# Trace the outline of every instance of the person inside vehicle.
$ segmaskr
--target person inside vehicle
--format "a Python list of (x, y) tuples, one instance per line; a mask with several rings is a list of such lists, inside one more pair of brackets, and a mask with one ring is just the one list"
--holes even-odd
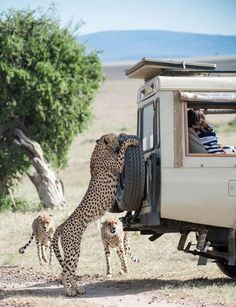
[(189, 152), (192, 153), (207, 153), (206, 149), (205, 148), (200, 141), (200, 140), (197, 133), (194, 128), (194, 127), (199, 120), (198, 115), (197, 117), (198, 113), (194, 111), (196, 110), (190, 109), (188, 111), (188, 129), (189, 147)]
[[(214, 127), (207, 122), (204, 114), (202, 110), (196, 109), (189, 109), (188, 112), (188, 127), (196, 133), (201, 145), (203, 146), (205, 150), (205, 153), (214, 154), (231, 153), (235, 153), (235, 148), (232, 146), (223, 146), (219, 144), (218, 145), (218, 141)], [(191, 150), (196, 150), (197, 149), (196, 148), (192, 148), (192, 141), (189, 134), (189, 147), (190, 152), (199, 153), (199, 152), (204, 153), (201, 149), (197, 148), (198, 151), (193, 151)], [(190, 134), (194, 132), (190, 131)]]

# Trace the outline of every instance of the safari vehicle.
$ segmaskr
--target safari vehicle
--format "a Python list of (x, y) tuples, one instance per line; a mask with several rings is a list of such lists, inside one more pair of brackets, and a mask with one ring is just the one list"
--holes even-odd
[[(232, 278), (236, 278), (236, 241), (235, 237), (236, 221), (236, 153), (213, 154), (189, 152), (189, 141), (187, 111), (191, 108), (203, 109), (207, 117), (236, 117), (236, 74), (232, 72), (216, 71), (216, 65), (191, 62), (172, 61), (168, 62), (153, 59), (144, 59), (125, 71), (129, 78), (144, 78), (144, 85), (138, 90), (137, 105), (137, 135), (143, 145), (139, 147), (130, 147), (127, 151), (124, 171), (121, 175), (117, 198), (112, 210), (116, 212), (127, 211), (126, 215), (122, 218), (124, 229), (128, 231), (137, 231), (145, 235), (150, 235), (149, 239), (153, 241), (166, 233), (180, 233), (180, 238), (177, 249), (200, 257), (197, 264), (206, 264), (208, 259), (213, 259), (224, 274)], [(188, 242), (188, 235), (193, 231), (196, 235), (196, 243)], [(236, 145), (236, 136), (235, 141), (232, 145)]]

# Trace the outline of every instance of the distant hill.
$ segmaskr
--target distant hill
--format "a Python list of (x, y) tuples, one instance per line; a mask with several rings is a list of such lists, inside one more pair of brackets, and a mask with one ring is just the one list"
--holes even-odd
[(111, 31), (92, 33), (94, 34), (83, 35), (78, 38), (78, 41), (86, 45), (89, 51), (94, 49), (102, 51), (101, 58), (102, 62), (121, 61), (134, 61), (142, 59), (143, 57), (152, 58), (178, 58), (197, 57), (221, 55), (236, 55), (236, 36), (210, 35), (156, 30), (133, 30), (131, 31)]

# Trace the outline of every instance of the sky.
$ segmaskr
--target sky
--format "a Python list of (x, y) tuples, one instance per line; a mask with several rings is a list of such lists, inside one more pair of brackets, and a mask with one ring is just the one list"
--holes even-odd
[[(67, 25), (72, 19), (74, 23), (84, 21), (79, 30), (80, 35), (102, 31), (117, 30), (138, 30), (143, 29), (166, 30), (182, 32), (202, 33), (209, 34), (236, 35), (236, 0), (55, 0), (54, 3), (62, 25)], [(34, 9), (40, 7), (47, 9), (52, 4), (52, 0), (0, 0), (0, 12), (4, 12), (10, 8), (21, 9), (29, 8)]]

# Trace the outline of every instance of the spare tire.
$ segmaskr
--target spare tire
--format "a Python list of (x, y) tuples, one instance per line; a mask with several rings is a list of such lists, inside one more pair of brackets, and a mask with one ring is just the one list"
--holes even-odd
[[(139, 209), (142, 203), (144, 189), (145, 179), (145, 165), (143, 152), (141, 144), (137, 146), (129, 146), (126, 151), (125, 158), (125, 163), (123, 171), (120, 175), (117, 193), (116, 198), (116, 203), (114, 206), (121, 211), (135, 211)], [(129, 135), (123, 136), (123, 141), (128, 138), (133, 138), (138, 139), (137, 136)]]

